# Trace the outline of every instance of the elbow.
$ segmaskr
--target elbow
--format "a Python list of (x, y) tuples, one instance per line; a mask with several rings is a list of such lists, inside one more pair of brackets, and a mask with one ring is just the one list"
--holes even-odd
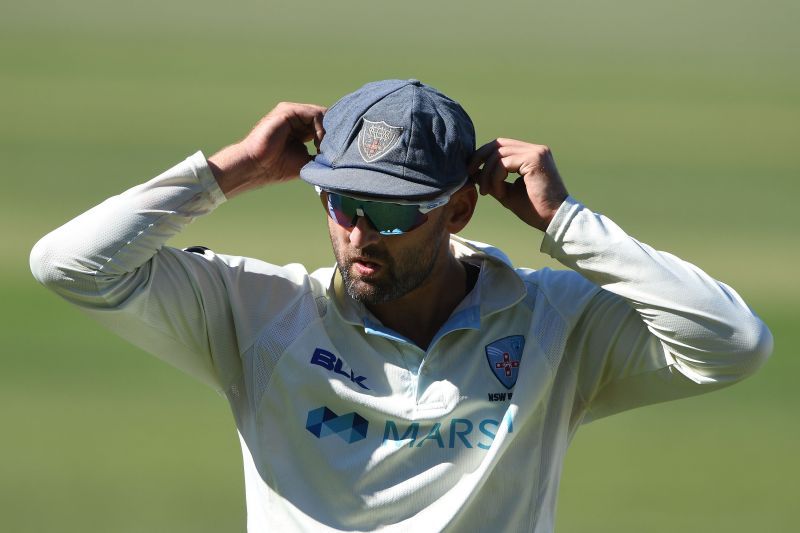
[(757, 317), (753, 316), (752, 323), (746, 336), (743, 336), (744, 340), (742, 350), (744, 356), (749, 363), (744, 377), (753, 374), (764, 365), (771, 355), (774, 347), (774, 341), (772, 333), (764, 322)]
[(766, 324), (754, 315), (752, 315), (738, 327), (735, 334), (731, 340), (731, 347), (726, 357), (730, 365), (726, 373), (731, 381), (737, 381), (753, 375), (763, 366), (772, 354), (774, 342), (772, 334)]
[(51, 233), (39, 240), (32, 248), (29, 259), (30, 270), (35, 279), (47, 288), (70, 300), (84, 299), (98, 291), (97, 268), (73, 253), (58, 244), (58, 234)]
[(104, 258), (101, 254), (81, 253), (80, 245), (64, 238), (64, 232), (56, 231), (44, 237), (33, 246), (29, 260), (30, 268), (34, 278), (48, 289), (69, 301), (80, 306), (95, 308), (108, 308), (115, 307), (135, 293), (138, 288), (149, 280), (149, 268), (137, 268), (129, 272), (125, 271), (111, 274), (105, 272), (103, 268), (109, 261), (101, 262)]
[(766, 324), (754, 315), (749, 315), (733, 328), (731, 334), (722, 337), (718, 336), (712, 345), (708, 345), (704, 349), (688, 352), (682, 350), (668, 349), (674, 359), (679, 371), (697, 384), (715, 384), (722, 385), (735, 383), (755, 374), (767, 361), (773, 350), (773, 337)]
[(55, 258), (55, 252), (50, 242), (50, 235), (46, 235), (37, 242), (32, 248), (29, 259), (29, 264), (31, 272), (36, 280), (40, 283), (49, 288), (55, 287), (64, 276), (57, 266), (58, 261)]

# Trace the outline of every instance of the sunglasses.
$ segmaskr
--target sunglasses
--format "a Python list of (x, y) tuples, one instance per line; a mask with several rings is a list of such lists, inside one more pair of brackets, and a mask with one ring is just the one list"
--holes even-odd
[(418, 201), (407, 201), (399, 199), (384, 201), (348, 196), (315, 187), (318, 194), (325, 193), (325, 198), (328, 215), (339, 225), (348, 229), (355, 227), (359, 217), (366, 217), (375, 229), (382, 235), (401, 235), (419, 227), (427, 221), (427, 213), (448, 203), (453, 192), (431, 200)]

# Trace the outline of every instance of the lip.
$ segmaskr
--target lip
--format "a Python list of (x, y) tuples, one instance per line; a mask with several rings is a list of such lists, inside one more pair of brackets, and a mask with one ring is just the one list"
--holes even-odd
[(375, 274), (382, 268), (381, 264), (362, 258), (357, 258), (353, 260), (353, 265), (357, 273), (362, 276), (370, 276)]

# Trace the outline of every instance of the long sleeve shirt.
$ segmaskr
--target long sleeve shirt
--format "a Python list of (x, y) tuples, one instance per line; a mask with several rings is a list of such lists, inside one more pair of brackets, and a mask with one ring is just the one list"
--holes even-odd
[(607, 218), (568, 196), (546, 231), (540, 248), (570, 270), (514, 268), (507, 257), (495, 247), (452, 236), (452, 254), (480, 268), (477, 282), (425, 350), (380, 323), (363, 305), (349, 298), (334, 267), (309, 272), (301, 265), (278, 266), (255, 259), (171, 248), (164, 244), (196, 217), (206, 215), (225, 200), (202, 154), (198, 152), (154, 179), (111, 198), (45, 236), (32, 250), (31, 267), (36, 279), (125, 338), (216, 389), (229, 403), (238, 428), (244, 462), (249, 531), (553, 531), (560, 470), (569, 443), (580, 424), (638, 406), (699, 394), (727, 386), (755, 372), (772, 351), (772, 334), (735, 291), (687, 262), (635, 240)]

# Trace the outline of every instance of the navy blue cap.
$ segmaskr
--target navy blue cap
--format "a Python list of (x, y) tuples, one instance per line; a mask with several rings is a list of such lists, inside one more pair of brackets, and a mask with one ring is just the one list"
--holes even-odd
[(369, 83), (340, 99), (326, 112), (323, 122), (326, 132), (320, 146), (320, 154), (301, 169), (300, 176), (304, 181), (328, 190), (387, 198), (417, 199), (435, 196), (463, 184), (467, 177), (467, 163), (475, 149), (475, 133), (471, 119), (457, 102), (417, 80), (386, 80)]

